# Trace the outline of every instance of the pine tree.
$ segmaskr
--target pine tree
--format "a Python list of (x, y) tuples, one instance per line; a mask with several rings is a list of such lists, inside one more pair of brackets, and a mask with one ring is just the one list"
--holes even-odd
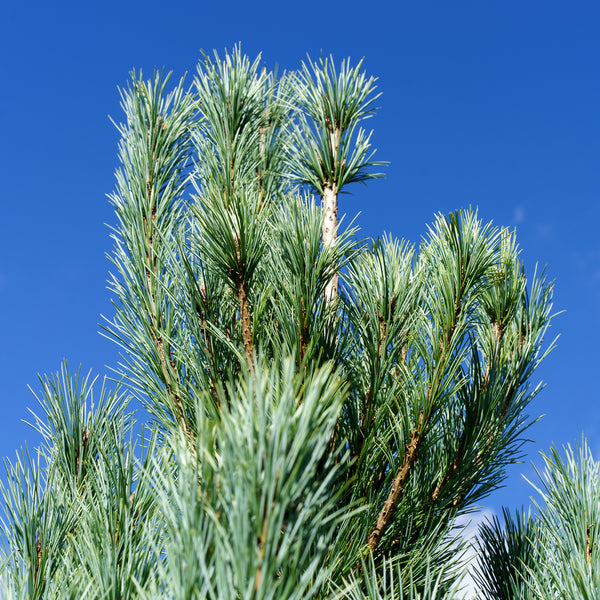
[[(390, 237), (361, 241), (354, 226), (339, 231), (337, 200), (347, 185), (377, 177), (370, 134), (361, 126), (375, 111), (375, 81), (347, 59), (338, 69), (331, 57), (309, 62), (280, 78), (236, 49), (223, 55), (203, 56), (190, 88), (157, 72), (148, 82), (135, 72), (121, 99), (126, 121), (117, 125), (121, 137), (116, 188), (110, 198), (119, 221), (112, 234), (114, 314), (104, 331), (123, 348), (114, 391), (63, 369), (59, 375), (43, 379), (34, 425), (44, 439), (34, 459), (25, 448), (8, 467), (2, 494), (5, 500), (3, 574), (8, 597), (39, 599), (85, 598), (128, 599), (453, 598), (461, 580), (463, 545), (454, 523), (502, 482), (507, 465), (519, 460), (529, 418), (524, 411), (540, 389), (531, 385), (533, 373), (550, 349), (542, 343), (551, 318), (552, 285), (537, 274), (527, 283), (514, 232), (483, 223), (471, 209), (437, 217), (419, 247)], [(139, 398), (149, 415), (142, 435), (134, 435), (130, 399)]]

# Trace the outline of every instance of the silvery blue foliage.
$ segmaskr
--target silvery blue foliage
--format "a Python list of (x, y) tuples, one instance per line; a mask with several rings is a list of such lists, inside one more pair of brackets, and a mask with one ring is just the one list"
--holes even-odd
[[(355, 221), (345, 228), (338, 226), (338, 201), (353, 183), (366, 183), (379, 175), (364, 120), (375, 114), (375, 80), (348, 59), (338, 67), (332, 57), (306, 62), (298, 72), (277, 75), (236, 48), (224, 55), (204, 56), (190, 86), (158, 73), (148, 80), (135, 73), (121, 94), (124, 113), (115, 191), (109, 196), (116, 213), (109, 281), (115, 308), (103, 331), (123, 349), (115, 390), (69, 372), (43, 379), (34, 423), (44, 440), (34, 460), (26, 449), (6, 468), (3, 566), (18, 598), (45, 599), (201, 598), (296, 599), (371, 598), (452, 599), (463, 572), (461, 544), (453, 523), (502, 482), (506, 466), (518, 460), (530, 422), (525, 409), (542, 387), (533, 383), (534, 371), (552, 347), (542, 342), (552, 317), (552, 285), (539, 273), (527, 281), (514, 232), (482, 221), (473, 209), (437, 216), (418, 247), (391, 237), (361, 241)], [(144, 405), (146, 428), (137, 435), (128, 402), (135, 396)]]

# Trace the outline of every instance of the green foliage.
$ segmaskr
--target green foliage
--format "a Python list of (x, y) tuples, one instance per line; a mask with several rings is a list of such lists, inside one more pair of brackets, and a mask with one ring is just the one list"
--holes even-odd
[(293, 128), (287, 154), (288, 175), (292, 180), (307, 185), (322, 195), (325, 186), (334, 186), (338, 192), (347, 184), (355, 182), (365, 182), (382, 174), (374, 174), (368, 169), (385, 164), (372, 160), (374, 152), (369, 153), (371, 133), (367, 134), (359, 124), (374, 114), (375, 110), (373, 104), (380, 95), (375, 95), (375, 78), (367, 78), (362, 70), (362, 60), (353, 68), (349, 59), (343, 61), (337, 70), (332, 57), (322, 58), (316, 62), (308, 59), (308, 64), (303, 63), (301, 70), (290, 77), (289, 102), (297, 121)]
[(477, 543), (479, 551), (479, 569), (476, 577), (484, 598), (490, 599), (507, 600), (515, 598), (526, 598), (530, 588), (529, 570), (537, 567), (540, 560), (537, 541), (539, 532), (538, 523), (530, 514), (516, 514), (514, 520), (508, 510), (504, 509), (503, 514), (504, 524), (495, 516), (491, 521), (480, 526)]
[(433, 576), (427, 564), (422, 584), (418, 586), (414, 584), (413, 572), (404, 570), (392, 559), (384, 559), (378, 567), (370, 555), (367, 562), (362, 561), (362, 580), (358, 580), (354, 572), (351, 576), (346, 589), (341, 591), (348, 600), (452, 600), (459, 597), (457, 589), (449, 590), (444, 589), (443, 580), (446, 573), (443, 567), (438, 569), (437, 575)]
[(590, 600), (600, 595), (600, 547), (598, 543), (600, 528), (600, 466), (593, 458), (587, 443), (583, 441), (581, 448), (573, 450), (569, 445), (565, 450), (563, 459), (556, 448), (552, 448), (549, 456), (543, 455), (545, 469), (540, 475), (541, 485), (538, 489), (544, 504), (536, 504), (540, 514), (540, 540), (543, 565), (532, 571), (535, 592), (542, 598), (563, 597), (574, 597)]
[[(124, 351), (117, 370), (124, 392), (102, 390), (99, 403), (90, 405), (91, 383), (67, 374), (43, 382), (40, 414), (33, 422), (44, 438), (35, 461), (25, 450), (7, 470), (7, 484), (0, 489), (5, 503), (3, 572), (9, 592), (16, 598), (262, 598), (267, 599), (324, 598), (453, 598), (461, 580), (463, 547), (454, 522), (502, 482), (507, 464), (517, 461), (530, 422), (524, 410), (540, 388), (531, 384), (533, 372), (549, 351), (542, 341), (551, 320), (552, 286), (541, 275), (527, 285), (514, 233), (482, 222), (472, 210), (437, 217), (418, 249), (394, 238), (360, 242), (353, 224), (337, 234), (337, 199), (328, 206), (336, 234), (324, 241), (325, 210), (306, 190), (320, 194), (374, 178), (370, 138), (360, 124), (374, 113), (374, 79), (345, 60), (338, 69), (329, 57), (279, 78), (235, 49), (223, 57), (204, 55), (189, 90), (158, 73), (147, 83), (135, 74), (121, 98), (126, 121), (118, 126), (121, 136), (116, 190), (110, 197), (119, 221), (112, 235), (114, 314), (104, 330)], [(133, 418), (126, 409), (130, 396), (140, 399), (151, 419), (140, 437), (132, 433)]]
[(549, 456), (542, 454), (545, 465), (543, 472), (538, 472), (542, 484), (534, 486), (543, 502), (533, 501), (538, 514), (534, 519), (529, 515), (512, 519), (508, 511), (504, 511), (504, 525), (496, 519), (481, 528), (479, 546), (482, 550), (478, 577), (487, 600), (514, 598), (551, 600), (557, 598), (579, 598), (590, 600), (597, 598), (600, 592), (600, 548), (598, 543), (600, 502), (600, 464), (594, 460), (585, 439), (580, 448), (573, 450), (569, 445), (564, 451), (564, 457), (553, 447)]

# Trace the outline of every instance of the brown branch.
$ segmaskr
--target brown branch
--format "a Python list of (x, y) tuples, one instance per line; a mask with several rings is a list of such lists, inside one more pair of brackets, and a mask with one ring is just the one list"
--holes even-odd
[(238, 297), (240, 312), (243, 344), (245, 353), (248, 370), (251, 371), (253, 367), (253, 345), (252, 324), (250, 306), (245, 283), (242, 279), (236, 280), (236, 290)]
[(35, 544), (37, 560), (37, 568), (36, 570), (40, 568), (42, 561), (43, 555), (40, 536), (38, 532)]
[(379, 363), (380, 367), (383, 359), (386, 337), (387, 325), (385, 321), (384, 314), (380, 312), (378, 316), (379, 328), (378, 351)]
[(83, 425), (82, 429), (81, 448), (81, 458), (79, 455), (79, 451), (74, 438), (71, 439), (75, 448), (75, 478), (78, 483), (80, 473), (79, 475), (80, 462), (83, 463), (85, 452), (91, 431)]
[(396, 508), (399, 501), (402, 496), (405, 486), (408, 480), (413, 466), (417, 460), (418, 452), (422, 439), (423, 412), (421, 411), (417, 422), (415, 428), (411, 434), (409, 443), (406, 446), (402, 465), (396, 477), (393, 482), (389, 493), (380, 512), (375, 525), (368, 539), (367, 543), (371, 551), (374, 552), (388, 525), (392, 520)]
[(256, 571), (255, 578), (255, 583), (254, 587), (256, 592), (257, 592), (260, 586), (261, 581), (262, 577), (262, 561), (264, 560), (265, 550), (267, 520), (264, 516), (263, 520), (260, 537), (258, 538), (259, 554), (261, 562), (258, 567)]
[(237, 270), (231, 273), (239, 305), (243, 344), (244, 348), (248, 371), (252, 371), (254, 362), (253, 351), (252, 317), (248, 295), (247, 282), (245, 276), (245, 265), (242, 261), (241, 252), (238, 232), (234, 232), (233, 236), (237, 257)]

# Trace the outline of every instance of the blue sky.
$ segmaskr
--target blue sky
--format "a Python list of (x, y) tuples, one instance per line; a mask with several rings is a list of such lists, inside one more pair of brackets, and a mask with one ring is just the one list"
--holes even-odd
[(116, 346), (98, 335), (100, 315), (113, 315), (106, 283), (111, 245), (107, 225), (116, 222), (105, 195), (114, 188), (118, 135), (107, 115), (121, 119), (117, 86), (125, 85), (132, 67), (150, 75), (154, 67), (193, 74), (201, 50), (230, 48), (237, 42), (252, 57), (261, 52), (267, 66), (295, 70), (307, 54), (333, 53), (338, 59), (365, 57), (366, 71), (379, 78), (381, 110), (371, 122), (378, 159), (390, 161), (385, 179), (357, 187), (341, 201), (341, 211), (358, 218), (364, 235), (379, 236), (384, 230), (417, 243), (436, 213), (477, 205), (482, 219), (516, 228), (528, 274), (538, 262), (556, 282), (555, 308), (566, 312), (556, 318), (550, 336), (560, 335), (558, 346), (535, 376), (548, 384), (529, 409), (532, 416), (546, 415), (529, 430), (526, 462), (511, 469), (507, 485), (484, 502), (490, 508), (528, 504), (531, 489), (520, 474), (532, 475), (531, 460), (540, 463), (537, 451), (579, 440), (584, 432), (596, 454), (600, 456), (600, 420), (597, 406), (600, 347), (600, 243), (597, 230), (600, 219), (600, 70), (600, 4), (593, 2), (518, 1), (328, 2), (283, 3), (277, 2), (115, 2), (7, 2), (0, 8), (0, 100), (0, 225), (0, 313), (3, 317), (0, 350), (0, 456), (11, 455), (26, 440), (35, 446), (36, 437), (22, 421), (36, 402), (26, 385), (38, 390), (37, 374), (57, 371), (64, 356), (72, 367), (103, 374), (119, 360)]

